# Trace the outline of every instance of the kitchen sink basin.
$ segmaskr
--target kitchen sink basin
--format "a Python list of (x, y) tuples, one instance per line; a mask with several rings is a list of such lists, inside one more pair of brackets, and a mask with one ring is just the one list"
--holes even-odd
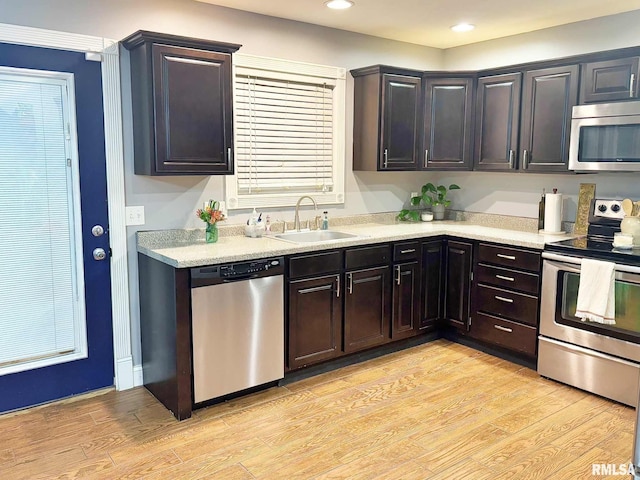
[(297, 243), (308, 243), (327, 242), (339, 240), (361, 238), (363, 236), (332, 230), (314, 230), (310, 231), (290, 232), (274, 235), (274, 238)]

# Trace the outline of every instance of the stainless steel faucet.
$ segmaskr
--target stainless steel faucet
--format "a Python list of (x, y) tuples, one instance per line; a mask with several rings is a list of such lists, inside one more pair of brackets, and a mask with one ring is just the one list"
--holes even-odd
[(296, 204), (295, 210), (294, 225), (294, 230), (299, 231), (300, 231), (299, 206), (300, 207), (302, 200), (306, 198), (312, 201), (314, 208), (317, 214), (317, 204), (315, 200), (311, 197), (306, 195), (305, 196), (301, 196), (298, 200)]

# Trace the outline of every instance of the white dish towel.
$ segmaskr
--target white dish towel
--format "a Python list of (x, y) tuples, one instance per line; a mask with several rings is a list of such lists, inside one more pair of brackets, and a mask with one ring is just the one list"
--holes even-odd
[(576, 316), (583, 321), (588, 321), (606, 324), (615, 324), (615, 263), (582, 258), (581, 263), (581, 268), (576, 311)]

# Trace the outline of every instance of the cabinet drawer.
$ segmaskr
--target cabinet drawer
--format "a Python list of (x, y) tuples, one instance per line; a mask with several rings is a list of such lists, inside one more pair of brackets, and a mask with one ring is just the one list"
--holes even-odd
[(480, 262), (476, 267), (475, 274), (478, 282), (508, 289), (516, 290), (534, 295), (537, 295), (539, 291), (539, 274), (525, 272), (488, 265)]
[(317, 253), (308, 255), (304, 255), (292, 257), (289, 262), (289, 277), (293, 279), (313, 275), (331, 273), (336, 273), (340, 271), (342, 262), (342, 255), (341, 251), (331, 251), (329, 252)]
[(418, 258), (420, 249), (420, 244), (418, 241), (413, 242), (406, 242), (394, 244), (393, 249), (393, 262), (401, 262), (405, 261), (414, 260)]
[(519, 293), (511, 291), (483, 285), (478, 285), (476, 303), (476, 310), (508, 318), (534, 326), (538, 325), (538, 297)]
[(386, 244), (374, 246), (350, 249), (345, 251), (345, 269), (353, 269), (371, 267), (389, 263), (390, 259), (390, 245)]
[(515, 268), (536, 272), (540, 272), (541, 258), (540, 253), (514, 248), (485, 244), (481, 243), (478, 248), (478, 261)]
[(535, 357), (537, 342), (536, 328), (520, 324), (507, 320), (481, 313), (477, 313), (473, 319), (471, 330), (473, 336), (481, 340)]

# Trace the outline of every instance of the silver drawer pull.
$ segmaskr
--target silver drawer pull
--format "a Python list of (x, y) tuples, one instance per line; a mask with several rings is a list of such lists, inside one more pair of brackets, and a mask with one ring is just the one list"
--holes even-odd
[(407, 249), (405, 250), (401, 250), (400, 253), (402, 254), (413, 253), (417, 250), (413, 249)]
[(515, 301), (512, 299), (499, 296), (494, 296), (495, 299), (498, 300), (509, 303), (513, 303)]
[(510, 260), (516, 260), (516, 257), (514, 256), (501, 254), (497, 254), (497, 257)]
[(499, 325), (495, 325), (494, 323), (494, 328), (499, 330), (502, 331), (509, 333), (513, 333), (513, 330), (510, 328), (504, 327)]
[(496, 274), (495, 277), (498, 279), (509, 281), (510, 281), (512, 282), (516, 280), (514, 278), (501, 275)]
[(336, 278), (336, 297), (339, 298), (340, 296), (340, 275), (337, 275)]

